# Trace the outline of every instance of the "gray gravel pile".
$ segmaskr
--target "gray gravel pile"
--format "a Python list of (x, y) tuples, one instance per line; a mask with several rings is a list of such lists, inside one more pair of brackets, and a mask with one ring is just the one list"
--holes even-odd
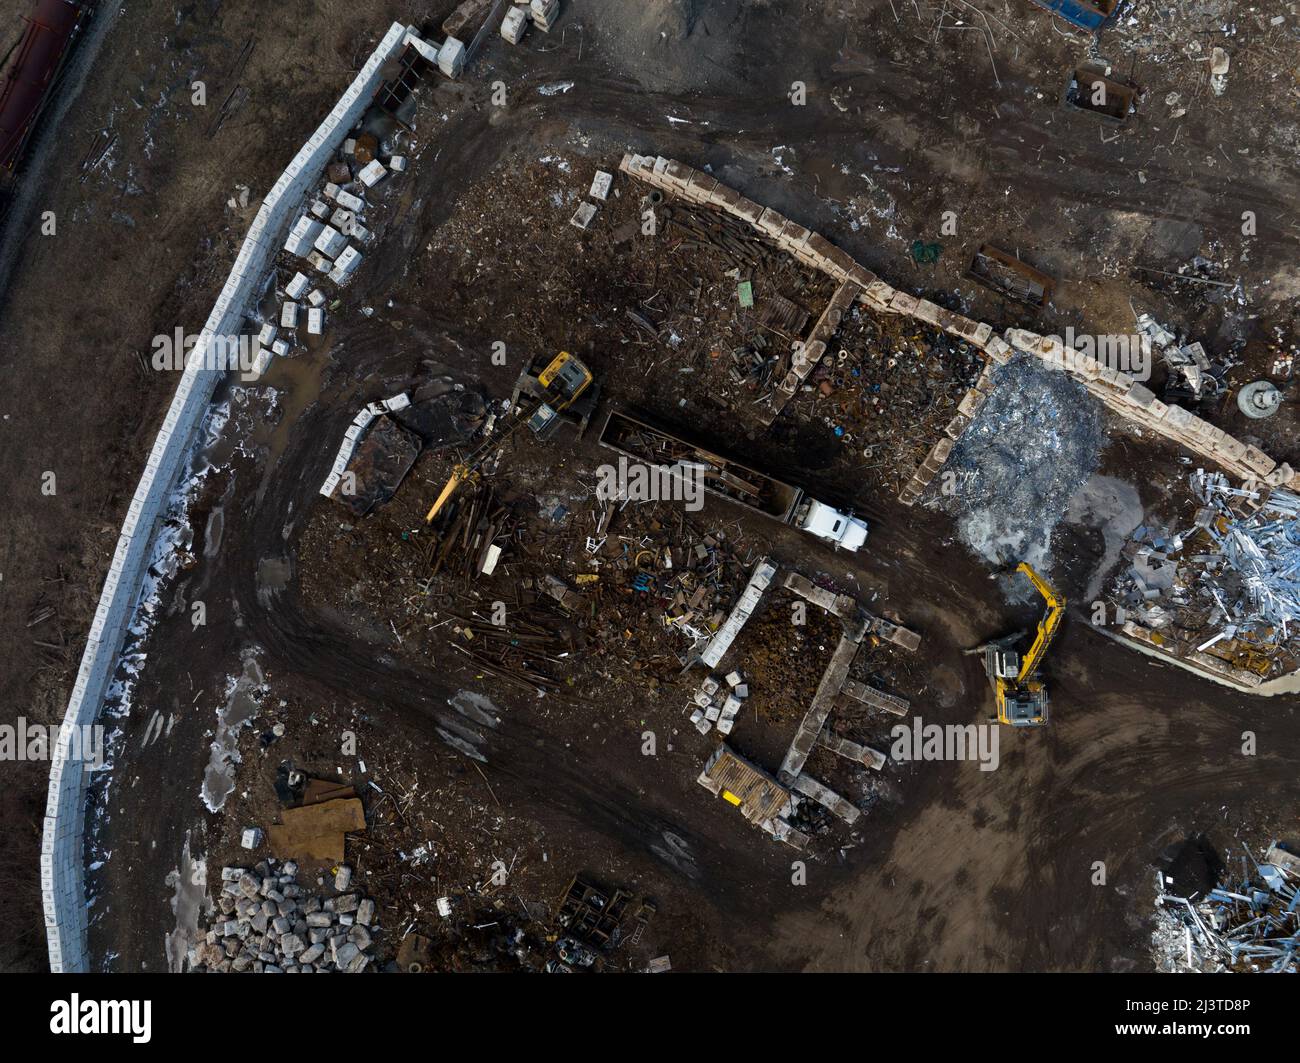
[(340, 867), (334, 881), (335, 892), (327, 896), (311, 895), (297, 882), (297, 863), (266, 859), (251, 868), (223, 867), (221, 887), (206, 935), (189, 952), (189, 966), (192, 971), (275, 973), (361, 972), (374, 960), (370, 951), (374, 942), (376, 902), (349, 889), (352, 871), (347, 865)]
[(977, 555), (999, 568), (1025, 561), (1048, 570), (1051, 535), (1066, 512), (1071, 498), (1095, 471), (1105, 439), (1101, 411), (1083, 387), (1066, 374), (1028, 358), (1017, 358), (999, 370), (993, 379), (994, 391), (957, 443), (949, 459), (930, 487), (940, 507), (955, 516), (962, 541)]

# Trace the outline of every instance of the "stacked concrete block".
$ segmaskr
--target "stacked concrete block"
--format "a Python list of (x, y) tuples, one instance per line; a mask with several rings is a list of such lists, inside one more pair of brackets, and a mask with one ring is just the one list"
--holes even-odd
[(359, 172), (358, 177), (365, 186), (369, 188), (373, 187), (379, 183), (387, 176), (388, 170), (379, 160), (372, 160)]
[(905, 505), (911, 506), (919, 499), (922, 493), (938, 473), (950, 455), (954, 446), (954, 440), (945, 436), (935, 444), (912, 477), (900, 492), (899, 501)]
[(944, 434), (953, 441), (957, 441), (973, 419), (973, 415), (969, 415), (959, 411), (945, 427)]
[(992, 337), (993, 333), (992, 326), (940, 308), (937, 314), (935, 323), (946, 332), (962, 339), (976, 347), (983, 349)]
[(891, 298), (889, 304), (890, 311), (908, 316), (915, 316), (920, 299), (905, 292), (895, 290)]
[(914, 317), (928, 324), (937, 326), (939, 322), (939, 315), (943, 312), (941, 307), (929, 300), (918, 298), (915, 302), (915, 306), (912, 313)]
[(537, 28), (544, 32), (550, 32), (559, 16), (560, 8), (560, 0), (531, 0), (530, 8), (532, 19)]
[(992, 361), (999, 365), (1005, 365), (1013, 358), (1016, 352), (1014, 348), (1002, 338), (997, 336), (991, 336), (982, 348)]
[(306, 291), (309, 284), (309, 280), (305, 275), (300, 272), (296, 272), (291, 280), (286, 285), (285, 292), (288, 297), (293, 300), (300, 299)]
[(1257, 447), (1249, 445), (1242, 459), (1242, 464), (1250, 471), (1252, 475), (1262, 479), (1272, 473), (1277, 466), (1275, 461)]
[[(281, 239), (330, 156), (367, 107), (381, 82), (380, 71), (414, 29), (395, 22), (332, 112), (290, 163), (262, 204), (185, 367), (135, 493), (102, 592), (64, 718), (65, 727), (90, 726), (98, 718), (138, 596), (157, 525), (224, 370), (208, 368), (205, 361), (218, 338), (239, 336), (248, 306)], [(70, 745), (66, 730), (53, 752), (40, 858), (40, 876), (48, 953), (52, 972), (79, 972), (87, 970), (84, 868), (85, 774), (82, 763), (69, 759)]]
[(595, 174), (589, 192), (590, 198), (602, 201), (606, 201), (612, 187), (613, 175), (605, 171), (598, 170)]
[(863, 292), (862, 300), (865, 305), (878, 312), (889, 312), (891, 308), (891, 302), (895, 294), (895, 289), (883, 281), (877, 280), (867, 285)]
[(500, 28), (501, 35), (509, 44), (518, 45), (526, 33), (529, 25), (529, 9), (523, 5), (514, 5), (505, 15)]
[(458, 78), (463, 71), (466, 60), (466, 49), (464, 43), (454, 36), (448, 36), (439, 50), (437, 64), (440, 71), (449, 78)]

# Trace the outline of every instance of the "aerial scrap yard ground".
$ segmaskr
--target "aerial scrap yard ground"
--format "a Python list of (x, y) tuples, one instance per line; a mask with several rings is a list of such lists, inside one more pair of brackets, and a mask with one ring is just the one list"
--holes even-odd
[[(1295, 13), (1285, 4), (1140, 6), (1093, 39), (1027, 4), (803, 4), (574, 1), (514, 47), (494, 31), (458, 80), (426, 75), (403, 133), (387, 127), (380, 156), (409, 160), (366, 195), (373, 241), (347, 287), (330, 291), (324, 324), (253, 382), (234, 375), (219, 393), (179, 549), (113, 705), (111, 766), (95, 789), (88, 851), (93, 966), (115, 972), (223, 966), (204, 933), (273, 890), (316, 931), (359, 922), (329, 879), (343, 865), (373, 915), (346, 962), (458, 970), (593, 966), (606, 969), (1127, 970), (1152, 968), (1154, 866), (1190, 837), (1253, 850), (1299, 835), (1294, 699), (1251, 695), (1115, 641), (1119, 604), (1158, 632), (1149, 593), (1175, 534), (1194, 525), (1192, 472), (1216, 465), (1110, 409), (1071, 375), (1022, 354), (998, 364), (967, 339), (859, 297), (779, 413), (771, 398), (841, 286), (758, 229), (668, 190), (620, 165), (630, 156), (675, 158), (828, 240), (894, 288), (1003, 331), (1129, 337), (1144, 312), (1214, 363), (1194, 411), (1226, 434), (1299, 469), (1294, 403), (1254, 421), (1235, 402), (1244, 384), (1269, 378), (1288, 401), (1297, 303)], [(117, 530), (175, 379), (149, 367), (150, 339), (204, 318), (263, 193), (394, 17), (435, 37), (454, 3), (319, 5), (320, 34), (285, 12), (229, 2), (180, 14), (156, 6), (121, 11), (56, 138), (40, 144), (58, 235), (29, 228), (2, 309), (9, 498), (1, 622), (29, 662), (3, 677), (11, 715), (58, 721)], [(609, 412), (623, 411), (868, 521), (868, 543), (852, 554), (728, 500), (610, 504), (595, 491)], [(1001, 730), (998, 763), (888, 757), (896, 723), (982, 723), (992, 699), (973, 647), (1037, 619), (1037, 607), (995, 575), (1024, 555), (1044, 567), (1073, 605), (1047, 665), (1053, 716), (1045, 730)], [(813, 705), (827, 708), (827, 726), (797, 771), (845, 801), (799, 801), (780, 845), (697, 782), (720, 740), (690, 721), (706, 668), (682, 669), (730, 615), (766, 558), (776, 573), (718, 669), (747, 687), (725, 744), (776, 781)], [(509, 399), (520, 371), (566, 349), (590, 365), (601, 395), (585, 433), (513, 434), (432, 527), (424, 512)], [(7, 764), (6, 816), (31, 828), (5, 834), (4, 879), (16, 888), (3, 963), (42, 964), (39, 894), (32, 885), (45, 783), (41, 763)], [(354, 467), (378, 503), (362, 514), (319, 491), (359, 410), (402, 394), (412, 402), (373, 421)], [(1001, 297), (966, 274), (984, 244), (1010, 250), (1056, 281), (1042, 306)], [(1138, 90), (1133, 111), (1114, 123), (1061, 101), (1087, 64)], [(281, 254), (258, 320), (280, 322), (280, 290), (305, 264)], [(1212, 614), (1179, 604), (1177, 639), (1198, 645)], [(952, 428), (952, 453), (914, 498), (907, 486)], [(626, 915), (608, 938), (584, 884)], [(96, 271), (47, 312), (51, 279), (83, 275)], [(1232, 53), (1223, 91), (1210, 75), (1214, 47)], [(206, 75), (211, 105), (192, 107), (190, 82)], [(1162, 395), (1170, 367), (1158, 360), (1149, 387)], [(613, 177), (606, 199), (590, 195), (598, 170)], [(597, 208), (586, 229), (570, 224), (583, 202)], [(351, 184), (364, 160), (339, 157)]]

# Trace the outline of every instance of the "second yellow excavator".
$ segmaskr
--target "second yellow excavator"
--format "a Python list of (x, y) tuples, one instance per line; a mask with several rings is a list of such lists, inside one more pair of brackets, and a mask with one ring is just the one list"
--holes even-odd
[(554, 432), (561, 414), (586, 393), (592, 384), (593, 376), (585, 364), (567, 351), (561, 351), (532, 381), (534, 405), (525, 417), (522, 403), (518, 405), (519, 417), (504, 433), (486, 438), (473, 453), (455, 466), (449, 479), (426, 515), (426, 523), (431, 523), (462, 484), (477, 481), (479, 467), (487, 456), (526, 424), (539, 438), (545, 439)]
[(1029, 650), (1023, 657), (1009, 646), (1021, 637), (1015, 634), (966, 652), (983, 654), (985, 669), (995, 694), (996, 708), (996, 722), (1018, 727), (1031, 727), (1045, 725), (1048, 719), (1049, 698), (1046, 687), (1038, 673), (1043, 658), (1058, 630), (1066, 608), (1066, 600), (1026, 562), (1021, 562), (1015, 571), (1025, 574), (1045, 601), (1047, 610), (1038, 625), (1035, 638)]

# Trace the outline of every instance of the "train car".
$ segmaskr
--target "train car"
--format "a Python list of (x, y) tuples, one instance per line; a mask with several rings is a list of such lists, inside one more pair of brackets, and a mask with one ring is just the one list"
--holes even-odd
[(43, 111), (53, 97), (59, 77), (71, 52), (71, 45), (93, 12), (93, 4), (76, 0), (37, 0), (33, 12), (22, 19), (24, 29), (3, 60), (3, 79), (0, 83), (0, 171), (12, 172), (17, 166)]

